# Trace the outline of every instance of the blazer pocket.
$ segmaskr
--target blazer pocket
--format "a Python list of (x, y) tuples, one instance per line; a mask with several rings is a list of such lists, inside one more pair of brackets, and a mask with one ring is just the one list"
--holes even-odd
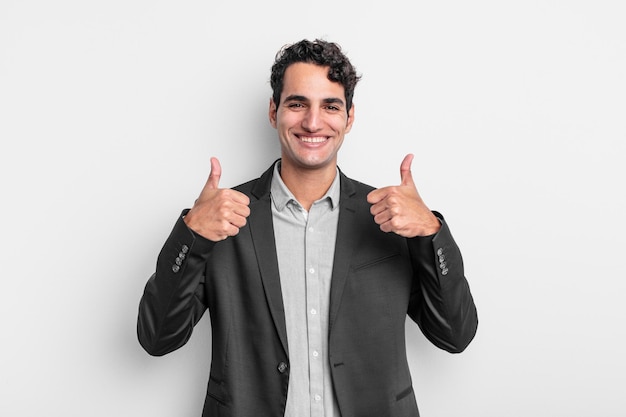
[(413, 392), (413, 388), (414, 387), (410, 386), (408, 388), (399, 393), (396, 397), (396, 401), (399, 401), (408, 396)]
[(399, 393), (396, 397), (396, 401), (394, 409), (394, 416), (413, 417), (419, 417), (420, 415), (415, 398), (412, 385), (407, 388)]
[(395, 258), (400, 256), (400, 253), (387, 254), (387, 255), (370, 260), (365, 261), (358, 264), (353, 267), (353, 271), (356, 272), (360, 270), (372, 267), (385, 262), (393, 260)]
[(227, 402), (226, 397), (227, 397), (224, 391), (223, 384), (211, 376), (209, 379), (207, 394), (221, 405), (226, 405)]

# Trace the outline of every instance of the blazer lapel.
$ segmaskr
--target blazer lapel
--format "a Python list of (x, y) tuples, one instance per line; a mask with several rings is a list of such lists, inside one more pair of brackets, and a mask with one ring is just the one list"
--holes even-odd
[(358, 202), (352, 198), (355, 193), (354, 187), (351, 181), (340, 172), (341, 178), (341, 186), (340, 209), (336, 239), (333, 270), (332, 275), (330, 299), (329, 333), (331, 332), (338, 313), (354, 249), (357, 245), (360, 233), (356, 216)]
[(276, 250), (271, 208), (270, 189), (273, 170), (274, 165), (260, 177), (251, 192), (258, 200), (250, 202), (251, 213), (248, 220), (253, 243), (267, 301), (276, 328), (284, 350), (288, 354), (288, 349), (285, 316)]

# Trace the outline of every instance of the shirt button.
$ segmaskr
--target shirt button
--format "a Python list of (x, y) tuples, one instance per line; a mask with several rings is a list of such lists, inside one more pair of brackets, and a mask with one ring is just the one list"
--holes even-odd
[(316, 351), (313, 351), (313, 355), (314, 357), (318, 357), (319, 355), (320, 354)]
[(313, 227), (309, 227), (308, 230), (309, 232), (313, 232), (314, 230), (314, 228)]
[(309, 271), (312, 275), (315, 271), (315, 269), (314, 268), (310, 268)]
[(316, 315), (317, 313), (316, 309), (311, 309), (310, 313), (313, 315)]
[(314, 399), (318, 402), (321, 401), (321, 396), (319, 395), (315, 395)]

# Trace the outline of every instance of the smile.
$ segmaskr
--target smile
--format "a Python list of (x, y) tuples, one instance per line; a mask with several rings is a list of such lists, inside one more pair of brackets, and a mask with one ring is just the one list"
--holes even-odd
[(302, 142), (309, 143), (321, 143), (326, 141), (329, 139), (326, 137), (299, 137), (299, 138)]

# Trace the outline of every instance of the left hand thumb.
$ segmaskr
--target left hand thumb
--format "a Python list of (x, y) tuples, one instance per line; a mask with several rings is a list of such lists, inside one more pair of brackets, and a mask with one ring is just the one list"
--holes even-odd
[(401, 164), (400, 171), (401, 181), (401, 185), (413, 185), (414, 187), (414, 182), (412, 176), (411, 170), (411, 166), (414, 156), (413, 154), (407, 154), (403, 160)]

